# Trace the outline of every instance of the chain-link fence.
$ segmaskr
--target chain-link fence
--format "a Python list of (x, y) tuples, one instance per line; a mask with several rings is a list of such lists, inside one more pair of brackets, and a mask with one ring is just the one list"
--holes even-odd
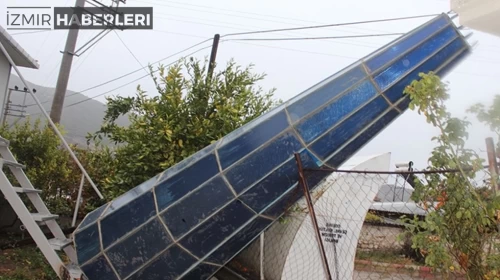
[[(410, 168), (411, 171), (370, 171), (365, 164), (359, 164), (348, 170), (305, 170), (300, 174), (303, 178), (289, 194), (285, 214), (260, 237), (244, 250), (219, 272), (216, 278), (220, 280), (233, 279), (297, 280), (316, 279), (330, 279), (334, 280), (359, 279), (465, 279), (457, 264), (457, 273), (446, 274), (425, 265), (425, 252), (412, 247), (413, 242), (408, 231), (408, 219), (424, 220), (430, 211), (436, 211), (444, 201), (440, 195), (434, 196), (432, 208), (428, 204), (414, 201), (415, 181), (425, 181), (425, 172), (440, 176), (450, 172), (462, 172), (458, 170), (447, 170), (418, 172)], [(477, 187), (490, 184), (488, 172), (479, 172)], [(311, 189), (307, 182), (323, 180)], [(296, 197), (304, 195), (298, 202)]]

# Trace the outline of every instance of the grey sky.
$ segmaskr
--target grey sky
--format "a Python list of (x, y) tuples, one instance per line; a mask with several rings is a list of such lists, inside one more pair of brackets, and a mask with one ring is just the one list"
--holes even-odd
[[(381, 0), (377, 1), (363, 0), (340, 1), (314, 0), (305, 1), (289, 0), (255, 0), (251, 1), (217, 0), (208, 1), (198, 0), (174, 0), (170, 1), (150, 0), (128, 0), (126, 6), (154, 6), (154, 31), (116, 31), (144, 66), (192, 45), (217, 33), (222, 34), (254, 30), (293, 27), (309, 25), (348, 22), (446, 12), (449, 10), (449, 2), (442, 0)], [(240, 65), (255, 64), (255, 72), (264, 72), (268, 75), (261, 85), (266, 89), (277, 87), (276, 97), (287, 100), (395, 38), (391, 37), (275, 42), (222, 42), (218, 52), (217, 63), (224, 64), (232, 57)], [(450, 83), (452, 97), (447, 105), (452, 113), (458, 116), (465, 116), (465, 110), (475, 102), (490, 102), (494, 94), (500, 93), (500, 88), (496, 79), (500, 78), (500, 38), (474, 31), (473, 41), (480, 42), (472, 55), (444, 79)], [(425, 168), (428, 155), (433, 146), (429, 139), (436, 133), (423, 118), (412, 111), (408, 111), (358, 153), (362, 155), (387, 152), (392, 152), (393, 162), (413, 160), (418, 168)], [(111, 79), (141, 67), (112, 31), (96, 46), (81, 57), (75, 58), (69, 88), (78, 91)], [(15, 39), (42, 65), (39, 70), (22, 70), (26, 78), (37, 84), (55, 87), (60, 60), (66, 37), (67, 31), (52, 31), (42, 33), (15, 35)], [(252, 37), (321, 36), (334, 36), (402, 32), (407, 32), (429, 19), (420, 19), (343, 27), (257, 35)], [(39, 5), (62, 6), (74, 4), (74, 0), (37, 1), (33, 0), (7, 0), (0, 7), (0, 23), (5, 26), (5, 8), (10, 5)], [(485, 149), (484, 138), (493, 135), (486, 127), (475, 124), (472, 128), (469, 146), (477, 150)], [(146, 73), (142, 71), (128, 77), (84, 93), (90, 97), (124, 84)], [(81, 45), (99, 31), (85, 30), (80, 33), (78, 45)], [(137, 84), (133, 84), (109, 94), (133, 95)], [(154, 93), (154, 88), (149, 77), (138, 81), (144, 89)], [(206, 49), (194, 56), (201, 58), (209, 55), (210, 50)], [(64, 104), (69, 104), (73, 101), (68, 96)], [(176, 59), (172, 58), (163, 62), (168, 64)], [(104, 96), (96, 99), (104, 102)]]

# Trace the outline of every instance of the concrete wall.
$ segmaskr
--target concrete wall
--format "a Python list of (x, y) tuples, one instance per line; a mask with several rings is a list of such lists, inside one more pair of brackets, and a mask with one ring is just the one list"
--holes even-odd
[(403, 245), (403, 241), (398, 241), (398, 236), (402, 233), (404, 229), (399, 227), (379, 225), (369, 224), (363, 224), (358, 242), (358, 249), (367, 251), (374, 250), (385, 250), (390, 251), (401, 250)]

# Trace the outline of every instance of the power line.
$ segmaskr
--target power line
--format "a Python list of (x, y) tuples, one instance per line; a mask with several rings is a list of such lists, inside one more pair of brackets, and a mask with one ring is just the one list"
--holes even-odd
[(361, 35), (341, 36), (337, 36), (315, 37), (294, 37), (272, 38), (250, 38), (232, 39), (227, 40), (229, 41), (282, 41), (303, 40), (311, 40), (332, 39), (354, 38), (374, 37), (393, 36), (398, 36), (406, 34), (404, 33), (388, 33), (384, 34), (371, 34)]
[[(145, 66), (120, 76), (99, 84), (71, 94), (69, 94), (65, 97), (70, 97), (105, 85), (136, 73), (148, 67), (146, 66)], [(213, 39), (209, 38), (193, 45), (189, 47), (175, 53), (163, 58), (152, 63), (150, 64), (155, 64), (165, 60), (173, 57), (181, 53), (189, 50), (209, 41)], [(200, 49), (188, 55), (190, 55), (209, 47), (211, 47), (211, 44), (210, 46)], [(52, 101), (48, 100), (40, 103), (45, 104), (50, 102)], [(28, 107), (37, 105), (35, 104), (26, 105), (28, 106)], [(151, 74), (148, 73), (147, 75), (141, 77), (141, 79)], [(109, 92), (107, 92), (102, 94), (100, 94), (103, 95), (105, 94)], [(112, 90), (115, 90), (119, 88), (116, 88)], [(95, 97), (101, 96), (99, 95)]]
[(46, 32), (53, 31), (55, 30), (50, 29), (52, 30), (41, 30), (35, 31), (23, 32), (13, 33), (9, 34), (12, 36), (19, 35), (29, 34), (40, 33)]
[(134, 53), (131, 50), (121, 38), (119, 34), (118, 34), (115, 29), (114, 32), (122, 44), (128, 51), (132, 56), (145, 72), (149, 74), (145, 68)]
[[(87, 88), (78, 92), (78, 93), (82, 93), (102, 86), (117, 80), (121, 79), (130, 75), (138, 72), (147, 67), (142, 67), (140, 68), (135, 70), (115, 78), (97, 85)], [(170, 58), (193, 48), (209, 41), (213, 38), (209, 38), (189, 47), (175, 53), (156, 61), (150, 64), (155, 64)]]
[(275, 32), (292, 31), (296, 30), (313, 29), (321, 28), (334, 27), (350, 25), (354, 25), (370, 23), (383, 22), (395, 21), (400, 20), (414, 19), (428, 17), (432, 17), (440, 15), (438, 14), (429, 14), (425, 15), (422, 15), (402, 17), (373, 20), (341, 23), (329, 24), (320, 25), (308, 26), (289, 28), (275, 29), (255, 31), (235, 33), (226, 34), (225, 37), (230, 36), (244, 35), (255, 34)]
[[(274, 20), (275, 18), (278, 18), (294, 21), (294, 22), (299, 21), (313, 23), (318, 23), (320, 22), (307, 21), (299, 19), (286, 18), (277, 16), (260, 14), (248, 12), (217, 8), (199, 5), (189, 4), (183, 3), (182, 5), (194, 6), (225, 11), (234, 12), (245, 14), (252, 14), (257, 15), (263, 17), (273, 17), (273, 20), (239, 15), (224, 13), (213, 11), (202, 10), (184, 7), (172, 6), (164, 3), (165, 2), (174, 2), (172, 1), (162, 1), (163, 3), (148, 2), (143, 0), (133, 0), (133, 1), (145, 3), (172, 8), (181, 9), (192, 11), (208, 13), (229, 16), (234, 17), (251, 19), (261, 21), (265, 21), (270, 22), (290, 25), (291, 24), (299, 26), (301, 25), (280, 21)], [(362, 30), (375, 31), (381, 31), (379, 30), (369, 29), (356, 27), (351, 28)], [(180, 4), (178, 1), (176, 4)]]
[[(87, 98), (77, 102), (75, 102), (64, 107), (65, 108), (74, 106), (94, 99), (96, 98), (104, 95), (131, 84), (155, 73), (159, 71), (160, 70), (153, 70), (152, 72), (124, 84), (102, 93), (95, 95), (91, 97), (87, 97)], [(213, 46), (209, 45), (192, 52), (180, 58), (173, 62), (166, 65), (164, 66), (170, 66), (187, 57), (201, 51), (212, 47)], [(39, 113), (34, 113), (36, 114), (32, 114), (32, 115), (41, 114)]]

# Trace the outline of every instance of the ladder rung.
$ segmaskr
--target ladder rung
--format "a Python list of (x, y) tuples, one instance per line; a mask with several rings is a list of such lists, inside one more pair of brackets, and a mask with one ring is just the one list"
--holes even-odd
[(42, 193), (42, 190), (35, 189), (31, 189), (18, 187), (13, 187), (16, 192), (19, 193)]
[(49, 244), (53, 247), (54, 250), (60, 251), (64, 249), (65, 247), (69, 246), (72, 242), (72, 240), (67, 238), (62, 239), (60, 238), (54, 238), (49, 240)]
[(7, 165), (8, 166), (20, 168), (24, 169), (25, 167), (25, 166), (21, 164), (16, 162), (3, 159), (1, 159), (3, 165)]
[(8, 147), (10, 143), (10, 141), (2, 137), (0, 137), (0, 146)]
[(42, 222), (50, 220), (57, 219), (58, 217), (58, 215), (50, 214), (43, 214), (37, 213), (33, 213), (31, 214), (34, 220), (38, 222)]
[(65, 267), (68, 274), (69, 275), (64, 275), (72, 278), (69, 279), (85, 279), (87, 278), (82, 278), (83, 271), (76, 265), (74, 264), (67, 264)]

